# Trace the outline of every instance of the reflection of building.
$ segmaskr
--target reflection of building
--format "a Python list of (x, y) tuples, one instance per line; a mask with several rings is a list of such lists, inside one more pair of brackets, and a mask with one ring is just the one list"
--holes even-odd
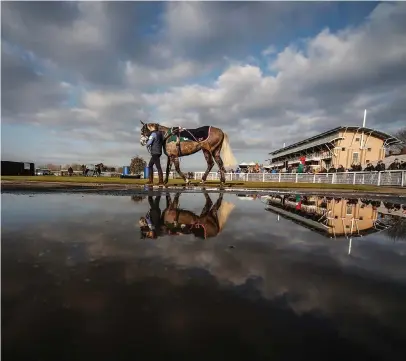
[(324, 235), (332, 238), (343, 237), (352, 237), (361, 236), (383, 230), (388, 227), (383, 221), (381, 216), (378, 211), (381, 202), (379, 201), (366, 204), (357, 199), (346, 199), (311, 196), (307, 197), (283, 196), (276, 195), (266, 197), (267, 203), (266, 209), (302, 225)]
[(301, 156), (305, 156), (307, 165), (318, 167), (324, 167), (327, 169), (332, 166), (336, 167), (341, 165), (345, 168), (350, 168), (352, 164), (360, 164), (363, 166), (369, 162), (374, 162), (384, 159), (386, 150), (389, 145), (403, 143), (398, 139), (382, 132), (367, 128), (351, 126), (353, 127), (338, 127), (336, 128), (269, 153), (272, 157), (270, 165), (282, 168), (287, 165), (298, 166)]

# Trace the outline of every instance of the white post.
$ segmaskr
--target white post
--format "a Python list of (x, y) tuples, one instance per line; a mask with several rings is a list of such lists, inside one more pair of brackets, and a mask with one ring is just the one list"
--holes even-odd
[(353, 175), (353, 184), (356, 184), (356, 172), (354, 172)]
[(279, 184), (281, 181), (281, 174), (283, 173), (279, 172), (279, 176), (278, 180)]
[(295, 179), (295, 183), (299, 182), (298, 181), (298, 175), (300, 174), (296, 173)]
[(406, 173), (405, 171), (402, 171), (401, 174), (401, 185), (403, 188), (404, 184), (404, 180)]
[(265, 182), (265, 172), (263, 172), (263, 177), (262, 182)]
[[(362, 130), (361, 139), (361, 144), (360, 149), (362, 150), (364, 148), (364, 130)], [(365, 128), (366, 122), (366, 115), (367, 111), (365, 108), (364, 113), (363, 124), (363, 128)], [(361, 152), (360, 160), (361, 162), (362, 152), (362, 151)]]
[(336, 183), (335, 179), (336, 177), (336, 173), (333, 173), (332, 176), (331, 180), (332, 178), (332, 184), (335, 184)]
[(313, 179), (313, 183), (316, 183), (316, 174), (314, 174)]
[(381, 172), (378, 172), (378, 176), (377, 185), (380, 186), (381, 180)]

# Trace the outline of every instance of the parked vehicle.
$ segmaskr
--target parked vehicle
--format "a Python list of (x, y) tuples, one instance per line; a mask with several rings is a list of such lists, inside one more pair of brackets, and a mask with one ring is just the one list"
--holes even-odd
[(51, 171), (47, 169), (36, 169), (35, 175), (40, 176), (42, 176), (53, 175), (52, 171)]

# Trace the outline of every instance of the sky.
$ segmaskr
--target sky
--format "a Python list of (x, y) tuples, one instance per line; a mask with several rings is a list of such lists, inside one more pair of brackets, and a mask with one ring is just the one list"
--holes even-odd
[[(107, 165), (128, 165), (132, 156), (139, 155), (148, 159), (148, 152), (140, 144), (140, 120), (190, 128), (208, 125), (219, 127), (229, 135), (231, 147), (238, 162), (265, 161), (270, 151), (340, 125), (362, 125), (364, 109), (368, 109), (366, 126), (391, 133), (406, 125), (406, 2), (100, 2), (1, 2), (1, 64), (2, 160), (32, 161), (38, 164), (103, 163)], [(202, 152), (181, 159), (181, 168), (187, 171), (206, 169)]]

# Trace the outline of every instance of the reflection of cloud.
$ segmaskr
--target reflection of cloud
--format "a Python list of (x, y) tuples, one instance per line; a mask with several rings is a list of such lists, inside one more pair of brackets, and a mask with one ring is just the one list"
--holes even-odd
[[(404, 311), (397, 283), (406, 281), (404, 257), (406, 247), (403, 243), (392, 244), (370, 236), (354, 241), (352, 257), (346, 255), (347, 244), (338, 240), (325, 239), (285, 220), (280, 220), (263, 210), (263, 205), (258, 202), (239, 203), (231, 214), (223, 231), (218, 237), (206, 240), (196, 240), (193, 236), (173, 237), (168, 236), (153, 240), (140, 240), (135, 221), (150, 208), (146, 201), (136, 204), (113, 197), (109, 198), (110, 208), (95, 207), (99, 198), (93, 197), (94, 204), (86, 214), (75, 219), (71, 208), (60, 211), (59, 218), (36, 226), (24, 227), (25, 220), (21, 220), (22, 232), (9, 232), (3, 224), (3, 256), (7, 261), (5, 268), (8, 279), (5, 283), (4, 294), (17, 296), (23, 289), (12, 284), (26, 284), (34, 276), (20, 273), (17, 280), (15, 271), (10, 272), (12, 260), (20, 259), (25, 267), (32, 269), (34, 263), (49, 275), (49, 282), (58, 282), (62, 284), (78, 271), (83, 283), (87, 279), (103, 282), (113, 278), (117, 283), (135, 284), (153, 276), (177, 286), (197, 281), (201, 276), (214, 278), (221, 288), (234, 287), (241, 288), (252, 287), (269, 301), (282, 298), (285, 305), (299, 314), (318, 312), (338, 322), (336, 327), (343, 327), (344, 334), (359, 337), (379, 337), (371, 332), (361, 336), (345, 326), (366, 319), (395, 329), (399, 327), (394, 316)], [(183, 194), (182, 199), (183, 208), (197, 209), (204, 201), (202, 196)], [(81, 301), (81, 308), (91, 304), (93, 295), (88, 300)], [(34, 206), (27, 201), (28, 213), (36, 211)], [(44, 202), (51, 196), (39, 196), (39, 201)], [(116, 267), (118, 274), (110, 273), (112, 268)], [(80, 196), (65, 196), (80, 200)], [(339, 326), (343, 316), (346, 322)], [(235, 245), (233, 249), (227, 248), (230, 244)], [(405, 335), (406, 330), (398, 330)]]

